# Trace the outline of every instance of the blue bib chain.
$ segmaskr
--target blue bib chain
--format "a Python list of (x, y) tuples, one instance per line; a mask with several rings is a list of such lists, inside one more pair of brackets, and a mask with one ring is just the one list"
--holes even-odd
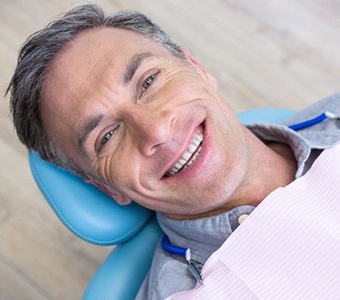
[(314, 125), (320, 123), (326, 119), (326, 118), (335, 120), (339, 121), (340, 119), (340, 117), (339, 117), (334, 114), (330, 112), (325, 112), (320, 115), (312, 119), (299, 123), (289, 126), (289, 128), (294, 130), (297, 131)]
[[(190, 272), (197, 281), (203, 284), (203, 279), (200, 272), (195, 265), (191, 260), (191, 253), (190, 248), (185, 248), (172, 245), (169, 240), (168, 236), (164, 234), (162, 240), (162, 246), (163, 250), (172, 254), (182, 256), (186, 259), (188, 266)], [(287, 127), (295, 131), (296, 131), (310, 127), (323, 121), (328, 118), (329, 119), (340, 121), (340, 117), (339, 117), (334, 114), (330, 112), (325, 112), (320, 115), (312, 119), (308, 120), (289, 126)]]

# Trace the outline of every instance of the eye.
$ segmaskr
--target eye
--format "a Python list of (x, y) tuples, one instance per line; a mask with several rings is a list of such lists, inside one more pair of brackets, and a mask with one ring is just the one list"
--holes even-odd
[(99, 154), (103, 151), (104, 151), (106, 147), (110, 147), (110, 150), (113, 152), (116, 148), (117, 147), (122, 136), (123, 131), (122, 128), (123, 128), (120, 123), (118, 123), (120, 124), (112, 125), (111, 129), (106, 129), (107, 131), (102, 130), (102, 134), (99, 135), (96, 142), (95, 149), (96, 153)]
[(150, 75), (152, 76), (147, 77), (145, 81), (143, 81), (142, 86), (142, 92), (143, 92), (149, 88), (151, 86), (155, 79), (156, 75), (156, 73), (154, 74)]
[(110, 139), (112, 136), (114, 132), (114, 130), (110, 130), (112, 131), (107, 132), (102, 138), (100, 142), (100, 147), (104, 146)]

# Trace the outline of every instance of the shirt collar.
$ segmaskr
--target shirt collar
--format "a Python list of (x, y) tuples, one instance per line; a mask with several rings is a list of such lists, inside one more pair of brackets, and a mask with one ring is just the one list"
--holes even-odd
[(239, 217), (243, 215), (249, 215), (255, 208), (251, 206), (240, 206), (228, 212), (216, 216), (192, 220), (173, 220), (160, 213), (157, 213), (157, 218), (160, 225), (163, 230), (169, 237), (171, 244), (182, 247), (190, 248), (192, 259), (200, 263), (204, 264), (211, 254), (217, 250), (239, 225)]
[(294, 153), (297, 163), (297, 167), (296, 178), (301, 177), (306, 171), (306, 163), (311, 153), (311, 148), (308, 141), (304, 138), (298, 133), (284, 125), (278, 124), (271, 124), (256, 123), (245, 126), (249, 129), (260, 139), (265, 142), (276, 142), (288, 144), (291, 148)]

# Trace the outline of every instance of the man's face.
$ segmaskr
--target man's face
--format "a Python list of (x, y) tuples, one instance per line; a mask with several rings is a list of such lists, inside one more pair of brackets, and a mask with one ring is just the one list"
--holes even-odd
[(58, 56), (48, 74), (43, 92), (43, 101), (40, 108), (44, 125), (49, 136), (83, 169), (96, 178), (115, 195), (124, 195), (146, 207), (173, 215), (189, 215), (212, 211), (228, 202), (244, 182), (247, 173), (248, 155), (243, 127), (239, 123), (234, 113), (225, 101), (217, 93), (213, 78), (187, 53), (188, 62), (179, 59), (162, 46), (133, 32), (115, 28), (100, 28), (83, 32)]

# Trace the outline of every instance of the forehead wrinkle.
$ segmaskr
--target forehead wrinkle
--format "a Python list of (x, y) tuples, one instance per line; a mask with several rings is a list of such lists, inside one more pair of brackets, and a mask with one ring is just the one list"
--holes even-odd
[(85, 144), (90, 134), (99, 124), (102, 120), (104, 116), (103, 114), (96, 114), (98, 115), (93, 115), (86, 119), (83, 124), (76, 132), (76, 145), (78, 150), (84, 155), (88, 158), (89, 157), (88, 153), (85, 148)]

